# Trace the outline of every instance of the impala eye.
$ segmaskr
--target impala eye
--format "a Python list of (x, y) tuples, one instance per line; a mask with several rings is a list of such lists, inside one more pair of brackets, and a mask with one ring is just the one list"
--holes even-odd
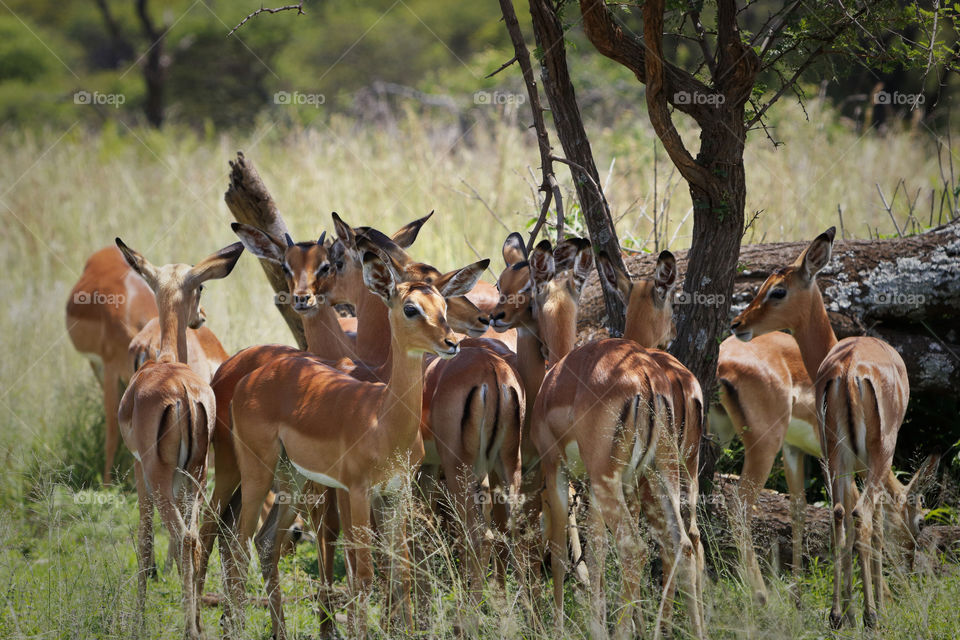
[(335, 268), (339, 271), (343, 269), (344, 264), (342, 260), (339, 260), (335, 262)]
[(324, 275), (328, 272), (330, 267), (328, 263), (325, 263), (318, 268), (316, 273), (319, 275)]
[(198, 293), (202, 293), (204, 287), (201, 283), (201, 285), (199, 285), (197, 289)]
[(419, 310), (414, 306), (409, 304), (404, 306), (403, 311), (407, 318), (412, 318), (419, 314)]
[(787, 290), (784, 288), (774, 288), (768, 295), (768, 299), (779, 300), (784, 299), (787, 295)]

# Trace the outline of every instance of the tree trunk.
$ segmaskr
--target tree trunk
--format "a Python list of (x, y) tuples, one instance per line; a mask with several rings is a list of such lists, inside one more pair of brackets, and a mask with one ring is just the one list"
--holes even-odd
[(691, 183), (690, 191), (694, 209), (694, 222), (689, 264), (681, 295), (686, 304), (679, 305), (675, 316), (677, 335), (669, 350), (698, 378), (707, 404), (711, 402), (715, 380), (720, 338), (729, 325), (728, 317), (744, 225), (745, 183), (743, 152), (745, 137), (742, 108), (725, 112), (715, 125), (703, 129), (697, 163), (707, 168), (712, 179), (708, 190)]
[[(252, 225), (278, 238), (282, 238), (289, 232), (272, 198), (251, 161), (245, 158), (242, 152), (237, 152), (237, 160), (230, 162), (231, 169), (228, 188), (224, 196), (225, 201), (234, 218), (239, 222)], [(292, 332), (300, 349), (306, 350), (306, 342), (301, 319), (290, 304), (282, 304), (278, 299), (275, 304)], [(280, 266), (265, 260), (259, 261), (273, 290), (279, 294), (287, 294), (288, 286)]]
[[(617, 266), (621, 266), (620, 247), (608, 205), (602, 191), (589, 140), (586, 133), (567, 66), (562, 23), (548, 0), (529, 0), (535, 39), (543, 54), (541, 61), (541, 75), (560, 142), (570, 169), (594, 250), (605, 250)], [(603, 293), (606, 311), (606, 324), (611, 335), (622, 335), (625, 321), (625, 310), (619, 298), (610, 291)]]

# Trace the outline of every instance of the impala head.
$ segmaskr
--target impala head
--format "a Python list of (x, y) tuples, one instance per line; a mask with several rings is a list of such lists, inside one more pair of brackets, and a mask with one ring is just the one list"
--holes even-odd
[(389, 310), (391, 327), (394, 342), (405, 346), (408, 353), (431, 352), (445, 358), (454, 357), (459, 351), (459, 341), (447, 321), (447, 304), (445, 297), (462, 296), (474, 286), (489, 261), (484, 260), (455, 271), (443, 274), (431, 284), (421, 281), (405, 282), (395, 264), (381, 256), (378, 252), (371, 250), (363, 254), (363, 279), (369, 290), (382, 298)]
[(272, 262), (281, 266), (292, 300), (293, 308), (297, 313), (308, 316), (316, 314), (320, 304), (324, 304), (324, 296), (318, 292), (324, 282), (331, 279), (337, 267), (336, 262), (331, 259), (329, 246), (325, 242), (325, 231), (316, 241), (300, 242), (294, 243), (289, 233), (281, 240), (261, 230), (246, 224), (232, 223), (231, 228), (240, 238), (244, 246), (257, 257)]
[(906, 540), (899, 541), (904, 548), (911, 550), (915, 547), (915, 543), (924, 526), (926, 510), (924, 507), (922, 494), (925, 484), (934, 477), (939, 461), (939, 455), (934, 454), (927, 457), (898, 496), (894, 496), (905, 531), (901, 531), (901, 535), (905, 533), (909, 534)]
[(554, 363), (574, 348), (576, 341), (576, 321), (581, 291), (593, 265), (593, 256), (590, 240), (583, 238), (571, 238), (563, 241), (554, 249), (548, 240), (540, 241), (530, 256), (530, 272), (535, 286), (535, 297), (534, 311), (537, 321), (540, 338), (549, 350), (549, 360)]
[[(335, 265), (334, 278), (327, 279), (321, 286), (322, 292), (327, 298), (330, 304), (355, 304), (361, 291), (365, 285), (363, 278), (362, 257), (363, 252), (358, 248), (358, 239), (366, 235), (372, 229), (368, 227), (353, 227), (343, 221), (337, 213), (333, 212), (332, 217), (337, 237), (330, 247), (330, 259)], [(398, 252), (392, 255), (398, 262), (403, 262), (402, 256), (407, 256), (403, 250), (411, 246), (418, 236), (420, 230), (433, 214), (432, 212), (426, 216), (413, 221), (402, 227), (390, 238)]]
[(503, 332), (511, 328), (527, 327), (535, 332), (536, 328), (533, 313), (533, 289), (526, 249), (522, 238), (519, 233), (514, 232), (507, 237), (502, 248), (502, 253), (506, 267), (498, 279), (497, 287), (500, 293), (499, 300), (490, 315), (490, 324), (497, 332)]
[(200, 305), (200, 299), (204, 281), (226, 277), (232, 270), (243, 250), (243, 245), (239, 242), (230, 245), (213, 254), (194, 266), (175, 263), (158, 267), (154, 265), (138, 252), (126, 246), (118, 236), (116, 243), (128, 263), (147, 283), (154, 292), (161, 317), (171, 312), (177, 315), (181, 324), (196, 329), (203, 325), (205, 316)]
[(613, 263), (605, 251), (601, 251), (597, 258), (602, 285), (619, 297), (627, 309), (624, 337), (634, 341), (647, 348), (664, 347), (676, 336), (676, 329), (673, 319), (672, 297), (677, 283), (677, 267), (674, 255), (668, 251), (660, 252), (651, 280), (632, 280), (628, 274)]
[(817, 305), (822, 304), (820, 291), (816, 283), (816, 276), (830, 261), (836, 228), (832, 227), (812, 241), (792, 265), (779, 269), (769, 276), (761, 286), (755, 298), (733, 321), (731, 329), (740, 340), (748, 341), (754, 336), (785, 329), (795, 330), (797, 326), (805, 322), (811, 310)]
[[(431, 265), (414, 261), (405, 251), (415, 240), (423, 224), (432, 216), (432, 212), (426, 216), (407, 224), (390, 237), (371, 227), (349, 227), (334, 213), (334, 222), (337, 229), (338, 239), (331, 249), (339, 263), (344, 265), (329, 289), (331, 298), (334, 303), (346, 302), (355, 303), (357, 299), (355, 285), (347, 284), (356, 280), (356, 272), (362, 276), (362, 269), (351, 267), (351, 255), (358, 254), (361, 249), (372, 250), (392, 266), (403, 282), (424, 282), (430, 284), (440, 280), (445, 275)], [(449, 296), (447, 300), (447, 319), (454, 331), (473, 337), (481, 336), (487, 330), (487, 322), (478, 308), (464, 296)], [(349, 252), (347, 246), (353, 247)]]

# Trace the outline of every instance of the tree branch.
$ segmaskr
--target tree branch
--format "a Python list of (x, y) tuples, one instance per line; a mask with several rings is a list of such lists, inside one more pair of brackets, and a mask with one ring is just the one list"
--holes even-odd
[(301, 0), (297, 5), (288, 5), (276, 8), (266, 8), (262, 4), (260, 8), (251, 13), (240, 21), (226, 36), (229, 37), (246, 23), (262, 13), (268, 13), (273, 14), (291, 10), (296, 10), (298, 16), (306, 13), (303, 8), (303, 0)]

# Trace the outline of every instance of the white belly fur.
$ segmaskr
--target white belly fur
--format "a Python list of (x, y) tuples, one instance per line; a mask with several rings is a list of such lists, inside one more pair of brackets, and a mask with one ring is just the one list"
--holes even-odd
[(308, 479), (319, 484), (337, 489), (348, 490), (346, 486), (339, 482), (335, 479), (328, 475), (308, 470), (298, 464), (292, 460), (290, 460), (293, 467), (301, 474)]
[(822, 454), (817, 431), (815, 426), (805, 421), (794, 418), (790, 420), (785, 438), (786, 443), (800, 449), (805, 453), (819, 458)]

